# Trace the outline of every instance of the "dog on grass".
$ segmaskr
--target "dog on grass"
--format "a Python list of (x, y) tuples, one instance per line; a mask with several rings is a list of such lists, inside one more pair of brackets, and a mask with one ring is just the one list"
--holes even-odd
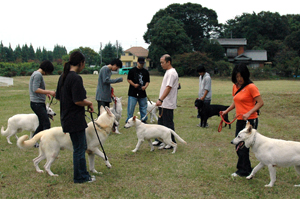
[(155, 124), (146, 124), (142, 122), (135, 116), (131, 118), (130, 118), (124, 127), (129, 128), (135, 126), (138, 140), (137, 144), (135, 148), (132, 152), (136, 152), (145, 139), (146, 140), (147, 140), (149, 144), (151, 149), (150, 151), (154, 151), (154, 148), (150, 139), (157, 138), (161, 140), (163, 144), (158, 148), (162, 150), (165, 146), (165, 144), (169, 145), (173, 147), (173, 152), (171, 153), (175, 153), (177, 148), (177, 144), (173, 142), (171, 138), (171, 134), (173, 134), (177, 140), (179, 140), (181, 143), (188, 144), (171, 129), (161, 125)]
[[(201, 127), (205, 127), (207, 126), (207, 122), (208, 118), (212, 117), (213, 116), (220, 116), (219, 112), (222, 111), (226, 110), (228, 107), (229, 106), (219, 105), (210, 105), (208, 106), (203, 103), (205, 102), (197, 98), (194, 103), (195, 106), (198, 110), (198, 114), (200, 117), (200, 122), (199, 126)], [(228, 118), (228, 114), (227, 114), (223, 116), (225, 121), (228, 122), (229, 122)], [(231, 129), (231, 124), (229, 124), (229, 129)], [(227, 126), (226, 122), (225, 124), (225, 128)]]
[[(248, 179), (252, 179), (259, 170), (266, 166), (268, 167), (270, 175), (271, 180), (269, 184), (265, 185), (265, 187), (272, 187), (276, 180), (276, 167), (287, 167), (294, 166), (297, 173), (300, 174), (300, 142), (290, 141), (285, 141), (285, 140), (269, 138), (258, 133), (256, 129), (253, 129), (249, 122), (248, 122), (245, 128), (241, 131), (239, 133), (235, 139), (233, 139), (231, 143), (238, 146), (238, 148), (244, 145), (248, 148), (251, 147), (256, 157), (260, 162), (252, 171), (250, 175), (245, 178)], [(300, 185), (294, 185), (299, 187)]]
[[(114, 97), (113, 100), (114, 104), (113, 102), (113, 106), (114, 107), (110, 108), (111, 112), (115, 115), (116, 119), (116, 120), (119, 124), (122, 114), (122, 101), (121, 103), (122, 97), (118, 98), (120, 97)], [(118, 126), (116, 126), (115, 129), (115, 133), (117, 134), (121, 134), (118, 129)]]
[[(158, 107), (157, 107), (155, 102), (151, 101), (152, 102), (148, 101), (147, 102), (147, 112), (149, 112), (150, 118), (150, 123), (154, 122), (155, 120), (158, 121), (157, 113), (158, 111)], [(140, 112), (136, 113), (139, 115), (140, 115)]]
[[(25, 130), (30, 132), (30, 139), (39, 125), (39, 123), (37, 115), (33, 113), (34, 114), (17, 114), (9, 118), (8, 121), (7, 129), (5, 131), (3, 126), (2, 125), (1, 131), (1, 135), (6, 136), (7, 142), (10, 144), (12, 144), (11, 140), (10, 142), (10, 137), (13, 136), (15, 136), (17, 140), (18, 138), (17, 133), (20, 133)], [(47, 104), (46, 107), (47, 113), (49, 118), (53, 120), (53, 118), (56, 114), (49, 106), (49, 104)]]
[[(17, 146), (22, 149), (27, 149), (33, 147), (36, 142), (40, 140), (39, 149), (39, 156), (33, 159), (34, 165), (38, 173), (43, 173), (43, 170), (40, 169), (38, 165), (41, 160), (46, 159), (46, 163), (44, 166), (46, 172), (51, 176), (59, 176), (53, 173), (50, 168), (52, 164), (57, 157), (61, 149), (67, 149), (73, 152), (72, 142), (68, 133), (64, 133), (61, 127), (54, 127), (47, 130), (42, 131), (35, 135), (31, 140), (27, 140), (29, 136), (25, 135), (19, 138), (17, 142)], [(109, 161), (105, 159), (103, 152), (98, 148), (100, 145), (92, 122), (89, 122), (86, 131), (87, 150), (89, 162), (89, 170), (94, 173), (98, 173), (94, 167), (95, 163), (94, 160), (96, 155), (104, 159), (105, 163), (108, 168), (111, 168), (111, 165)], [(114, 125), (117, 125), (117, 121), (115, 120), (115, 116), (107, 106), (105, 109), (101, 106), (101, 115), (94, 121), (97, 132), (102, 144), (103, 144), (108, 137), (111, 131), (114, 131)]]

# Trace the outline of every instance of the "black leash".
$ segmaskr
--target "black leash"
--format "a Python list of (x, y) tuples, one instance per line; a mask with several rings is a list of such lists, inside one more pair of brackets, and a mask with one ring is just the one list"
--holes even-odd
[(100, 140), (99, 136), (96, 129), (95, 124), (93, 117), (93, 113), (91, 112), (90, 111), (91, 120), (93, 124), (94, 128), (96, 134), (101, 147), (104, 155), (105, 156), (105, 160), (107, 161), (107, 157), (102, 144)]

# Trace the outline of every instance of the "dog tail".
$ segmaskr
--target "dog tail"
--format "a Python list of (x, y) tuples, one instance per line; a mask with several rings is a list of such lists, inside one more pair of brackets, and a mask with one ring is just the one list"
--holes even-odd
[(29, 136), (28, 135), (24, 135), (20, 137), (17, 141), (17, 146), (21, 149), (25, 149), (32, 148), (40, 139), (43, 135), (43, 131), (41, 132), (40, 132), (33, 137), (31, 139), (27, 140)]
[(5, 131), (3, 126), (2, 125), (1, 131), (1, 135), (6, 136), (8, 136), (9, 132), (8, 129), (9, 129), (8, 127)]
[(182, 143), (187, 144), (187, 142), (182, 139), (179, 135), (174, 132), (176, 131), (171, 130), (171, 132), (175, 137), (175, 138), (181, 142)]

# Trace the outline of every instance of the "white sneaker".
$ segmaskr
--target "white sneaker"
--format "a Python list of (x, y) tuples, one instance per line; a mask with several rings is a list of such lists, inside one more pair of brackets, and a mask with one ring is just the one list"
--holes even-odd
[(152, 142), (152, 145), (155, 146), (159, 145), (159, 141), (156, 141)]
[(94, 175), (92, 175), (88, 181), (89, 183), (97, 181), (96, 180), (96, 179)]
[(167, 145), (163, 148), (167, 149), (171, 149), (172, 146), (168, 145)]
[(237, 177), (240, 176), (236, 173), (232, 173), (231, 176), (233, 177)]

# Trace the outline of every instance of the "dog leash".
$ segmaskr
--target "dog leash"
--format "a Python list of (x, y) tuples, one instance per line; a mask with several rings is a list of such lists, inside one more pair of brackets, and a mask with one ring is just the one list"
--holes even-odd
[(143, 121), (147, 116), (156, 106), (156, 105), (141, 119)]
[(99, 136), (96, 129), (95, 124), (93, 117), (93, 113), (91, 111), (90, 114), (93, 125), (94, 129), (96, 134), (101, 147), (104, 155), (105, 156), (105, 160), (107, 161), (107, 157), (102, 144), (100, 140)]
[(230, 124), (231, 124), (242, 114), (237, 115), (233, 120), (234, 121), (228, 122), (226, 122), (225, 119), (224, 120), (222, 113), (221, 115), (221, 111), (220, 110), (219, 114), (221, 118), (221, 121), (218, 128), (218, 132), (221, 132), (223, 123), (224, 122), (229, 125)]

